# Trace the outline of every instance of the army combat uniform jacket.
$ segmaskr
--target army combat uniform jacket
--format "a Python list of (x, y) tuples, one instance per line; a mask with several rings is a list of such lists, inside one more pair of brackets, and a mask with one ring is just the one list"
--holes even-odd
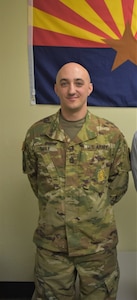
[(65, 134), (59, 123), (59, 116), (59, 112), (35, 123), (28, 131), (23, 146), (23, 164), (24, 172), (27, 173), (30, 183), (35, 194), (39, 201), (39, 219), (38, 226), (34, 234), (34, 241), (37, 246), (51, 251), (67, 253), (70, 256), (76, 256), (85, 255), (102, 251), (113, 248), (117, 245), (118, 240), (116, 227), (113, 210), (113, 205), (120, 200), (126, 191), (128, 186), (128, 171), (130, 170), (129, 153), (128, 147), (123, 135), (115, 125), (92, 114), (88, 110), (86, 117), (85, 122), (75, 138), (72, 140)]
[(134, 185), (137, 192), (137, 130), (134, 134), (132, 142), (131, 151), (131, 166), (132, 172), (134, 183)]

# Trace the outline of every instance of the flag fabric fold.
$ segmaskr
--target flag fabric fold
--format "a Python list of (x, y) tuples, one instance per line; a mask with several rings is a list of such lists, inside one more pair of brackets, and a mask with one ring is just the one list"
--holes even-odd
[(137, 107), (137, 8), (137, 0), (117, 0), (113, 1), (91, 0), (81, 0), (77, 1), (69, 0), (52, 0), (48, 1), (42, 0), (28, 0), (29, 19), (28, 23), (29, 35), (29, 70), (30, 78), (31, 104), (59, 104), (59, 101), (54, 92), (54, 86), (56, 74), (59, 68), (64, 64), (71, 61), (79, 63), (89, 70), (94, 89), (88, 100), (88, 106), (117, 107)]

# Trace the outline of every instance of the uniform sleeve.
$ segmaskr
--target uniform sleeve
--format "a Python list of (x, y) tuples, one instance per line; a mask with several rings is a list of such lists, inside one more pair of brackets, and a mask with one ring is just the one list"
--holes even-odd
[(137, 189), (137, 133), (136, 131), (133, 137), (131, 149), (131, 167), (134, 183), (136, 191)]
[(37, 184), (37, 161), (33, 148), (33, 141), (30, 141), (28, 137), (30, 135), (28, 134), (27, 133), (26, 138), (23, 144), (22, 151), (22, 159), (23, 171), (26, 175), (27, 173), (28, 178), (34, 193), (36, 196), (37, 198), (37, 193), (38, 189)]
[(111, 167), (109, 179), (109, 195), (111, 204), (113, 205), (119, 201), (126, 192), (128, 187), (129, 175), (129, 171), (131, 170), (130, 159), (130, 151), (126, 142), (122, 134), (121, 134), (117, 143), (116, 142), (115, 150), (116, 148), (115, 153), (113, 163)]

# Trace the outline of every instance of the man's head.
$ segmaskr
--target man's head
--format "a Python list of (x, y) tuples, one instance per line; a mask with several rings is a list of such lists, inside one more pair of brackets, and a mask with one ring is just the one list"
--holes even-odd
[(61, 111), (64, 117), (68, 119), (69, 120), (73, 119), (73, 116), (79, 119), (84, 117), (86, 113), (87, 109), (87, 100), (88, 96), (92, 93), (93, 88), (88, 71), (81, 65), (77, 63), (71, 62), (62, 66), (62, 67), (58, 72), (56, 77), (55, 90), (56, 93), (60, 100), (61, 107)]

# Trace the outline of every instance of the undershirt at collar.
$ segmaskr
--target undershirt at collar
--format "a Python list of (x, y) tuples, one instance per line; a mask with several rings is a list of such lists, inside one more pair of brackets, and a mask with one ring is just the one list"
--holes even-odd
[(69, 121), (64, 119), (60, 113), (60, 124), (66, 134), (72, 139), (76, 136), (82, 127), (85, 121), (85, 116), (83, 119), (75, 121)]

